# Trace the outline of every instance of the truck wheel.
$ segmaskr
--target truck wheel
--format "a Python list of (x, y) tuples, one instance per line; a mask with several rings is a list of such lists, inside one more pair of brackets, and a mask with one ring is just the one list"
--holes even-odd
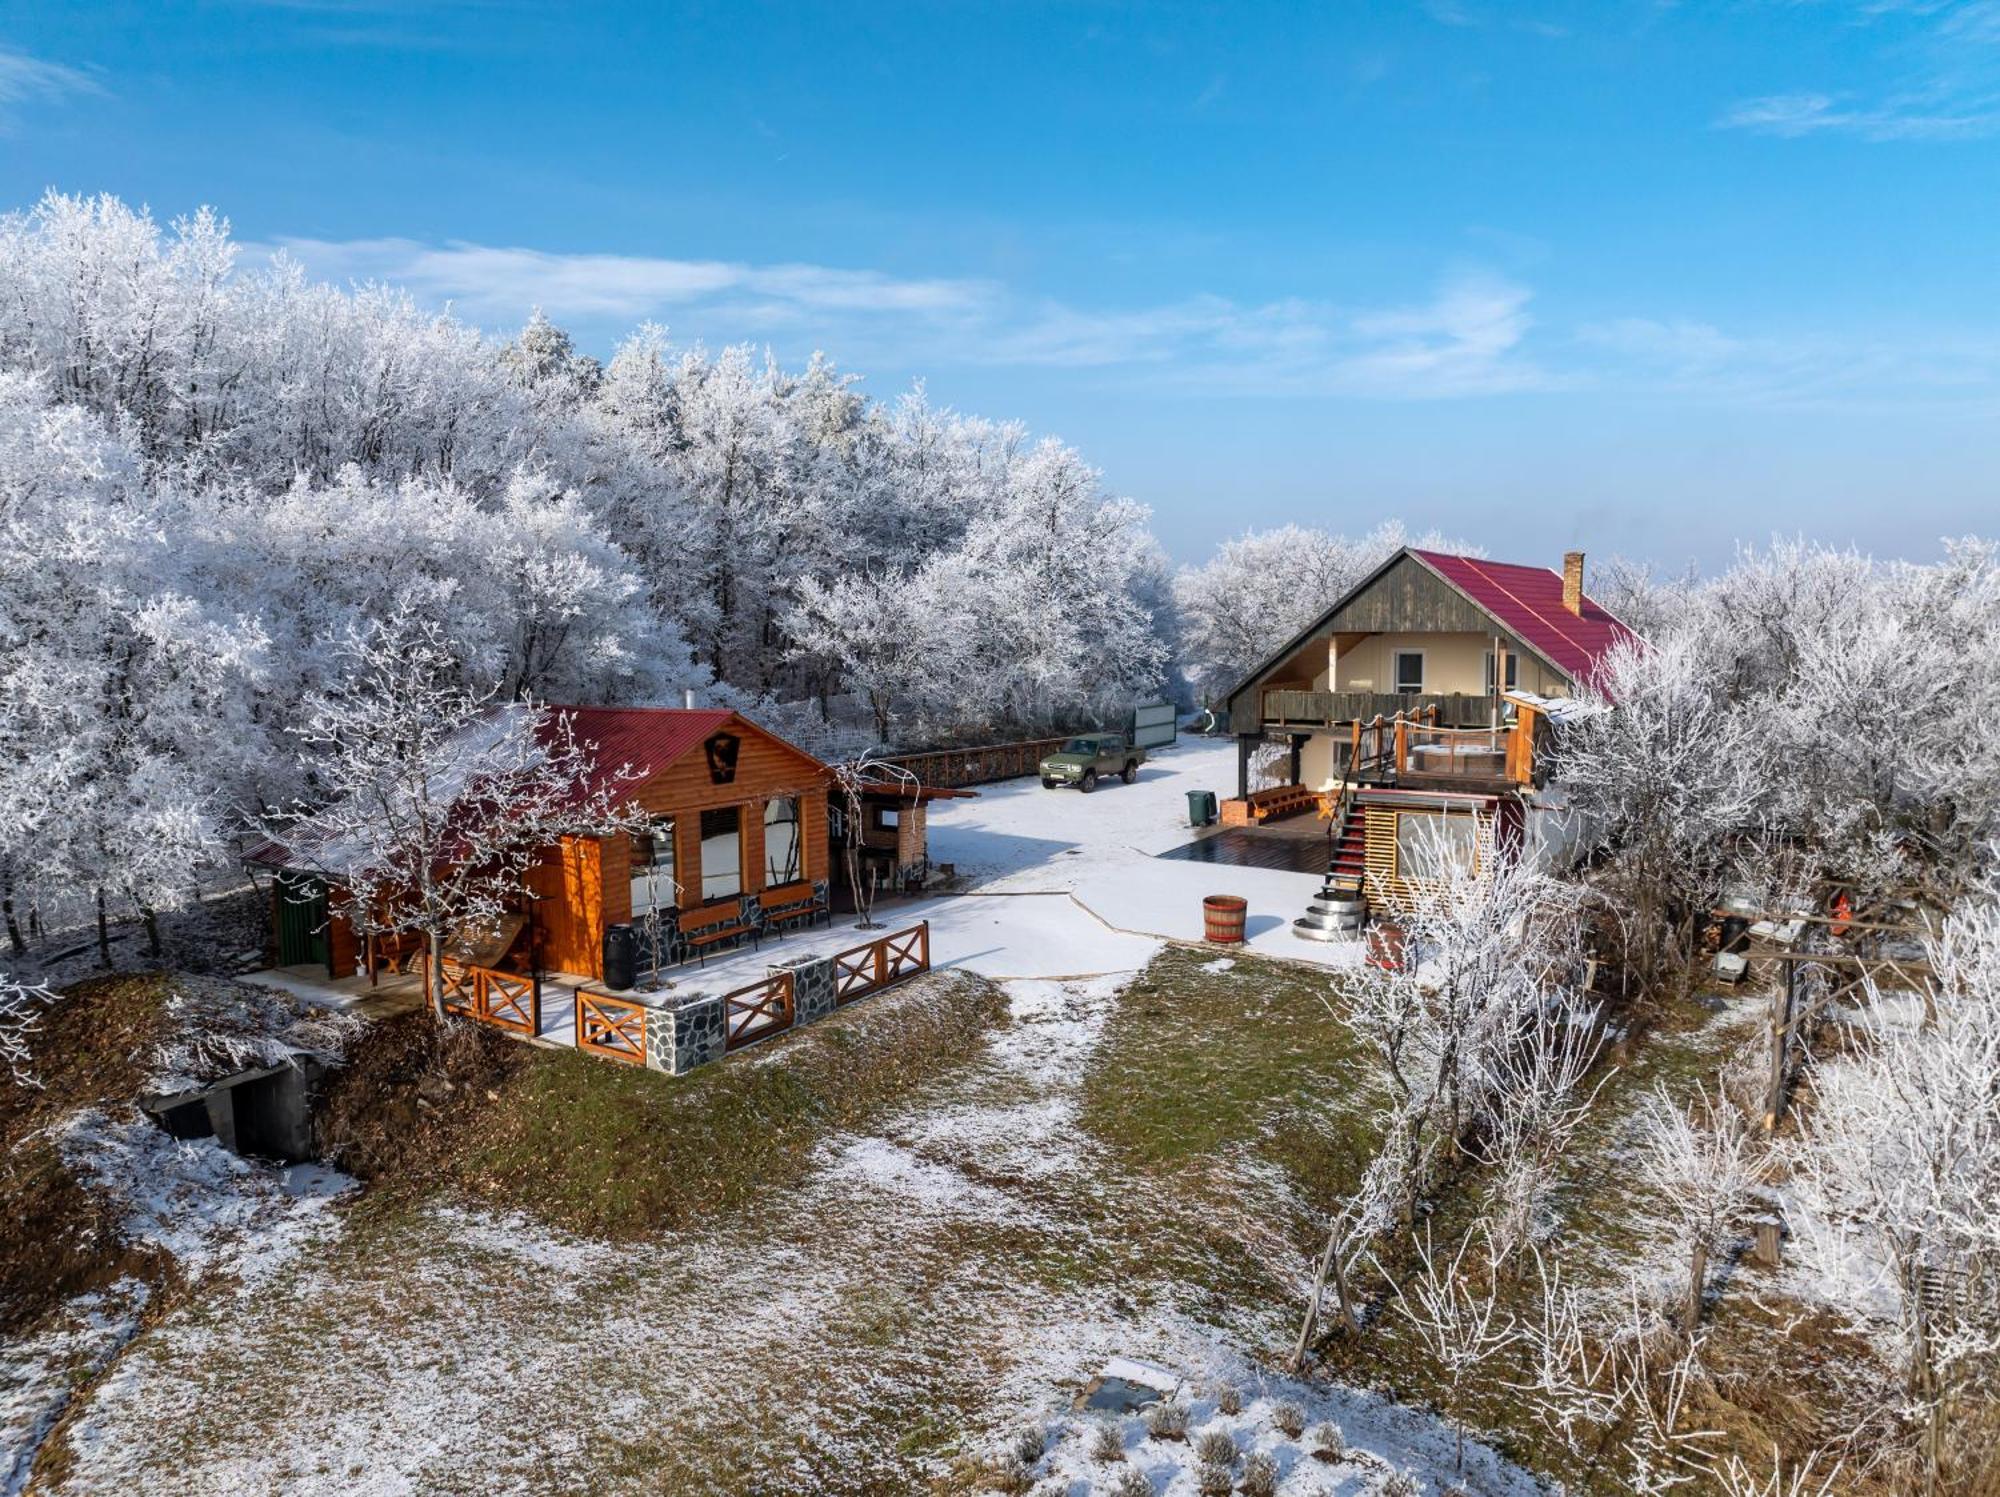
[(1097, 782), (1097, 772), (1093, 769), (1085, 771), (1080, 782), (1080, 788), (1085, 794), (1093, 791)]
[(1134, 783), (1137, 777), (1137, 767), (1136, 763), (1129, 761), (1125, 764), (1120, 776), (1123, 782), (1128, 785)]
[(1044, 788), (1051, 789), (1057, 788), (1057, 781), (1053, 779), (1044, 777), (1041, 781)]

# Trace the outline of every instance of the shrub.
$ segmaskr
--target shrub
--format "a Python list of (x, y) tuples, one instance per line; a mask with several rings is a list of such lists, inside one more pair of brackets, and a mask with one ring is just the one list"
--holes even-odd
[(988, 1458), (980, 1467), (977, 1489), (984, 1493), (999, 1493), (1006, 1497), (1022, 1497), (1032, 1489), (1034, 1482), (1031, 1467), (1011, 1454), (1000, 1454)]
[(1420, 1497), (1420, 1490), (1414, 1478), (1407, 1473), (1399, 1470), (1392, 1470), (1379, 1481), (1374, 1489), (1378, 1497)]
[(1238, 1454), (1234, 1441), (1226, 1430), (1214, 1426), (1203, 1432), (1196, 1441), (1194, 1449), (1197, 1459), (1204, 1463), (1233, 1466)]
[(1303, 1410), (1293, 1403), (1286, 1402), (1278, 1405), (1273, 1411), (1271, 1418), (1274, 1427), (1290, 1439), (1298, 1439), (1305, 1429), (1305, 1416)]
[(1100, 1463), (1110, 1463), (1122, 1461), (1124, 1457), (1123, 1431), (1116, 1421), (1099, 1424), (1090, 1441), (1091, 1458)]
[(1026, 1426), (1017, 1432), (1009, 1443), (1008, 1449), (1015, 1458), (1022, 1463), (1031, 1465), (1040, 1459), (1046, 1446), (1044, 1431), (1038, 1426)]
[(1127, 1466), (1110, 1486), (1109, 1497), (1154, 1497), (1153, 1487), (1149, 1478), (1140, 1470)]
[(1195, 1476), (1196, 1488), (1201, 1497), (1229, 1497), (1235, 1485), (1232, 1467), (1225, 1463), (1204, 1462), (1198, 1466)]
[(1338, 1426), (1329, 1421), (1322, 1421), (1311, 1433), (1311, 1451), (1315, 1458), (1329, 1463), (1338, 1461), (1344, 1456), (1346, 1447), (1343, 1433)]
[(1153, 1404), (1146, 1412), (1145, 1421), (1148, 1429), (1153, 1437), (1164, 1440), (1177, 1441), (1185, 1440), (1188, 1426), (1188, 1411), (1185, 1405), (1170, 1399)]
[(1245, 1497), (1275, 1497), (1278, 1479), (1278, 1468), (1274, 1459), (1266, 1453), (1252, 1453), (1245, 1459), (1241, 1479), (1240, 1489)]
[(1225, 1385), (1216, 1394), (1216, 1404), (1218, 1412), (1230, 1416), (1240, 1415), (1243, 1406), (1241, 1394), (1232, 1386)]

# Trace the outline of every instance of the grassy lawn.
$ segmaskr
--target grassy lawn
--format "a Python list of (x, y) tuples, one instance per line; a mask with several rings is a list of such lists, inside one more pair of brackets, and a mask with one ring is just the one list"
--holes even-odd
[(254, 1297), (215, 1290), (140, 1343), (119, 1393), (71, 1426), (98, 1458), (73, 1465), (75, 1490), (121, 1478), (162, 1492), (199, 1490), (214, 1476), (332, 1490), (361, 1477), (437, 1490), (899, 1492), (926, 1485), (955, 1455), (1065, 1401), (1108, 1354), (1146, 1355), (1196, 1374), (1223, 1364), (1254, 1380), (1254, 1358), (1284, 1343), (1317, 1222), (1353, 1179), (1365, 1140), (1359, 1069), (1325, 1003), (1326, 974), (1249, 958), (1215, 971), (1205, 953), (1167, 950), (1138, 979), (990, 985), (946, 973), (680, 1080), (541, 1051), (492, 1082), (492, 1097), (416, 1189), (370, 1186), (327, 1251), (304, 1257)]

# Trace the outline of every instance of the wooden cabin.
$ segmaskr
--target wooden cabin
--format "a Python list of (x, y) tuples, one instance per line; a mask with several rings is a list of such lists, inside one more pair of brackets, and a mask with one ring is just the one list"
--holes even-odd
[(1256, 668), (1227, 697), (1228, 718), (1239, 747), (1239, 794), (1223, 807), (1224, 821), (1244, 824), (1312, 808), (1335, 822), (1332, 881), (1348, 889), (1367, 887), (1399, 897), (1424, 882), (1420, 861), (1445, 853), (1475, 867), (1512, 847), (1556, 835), (1535, 823), (1551, 735), (1570, 714), (1587, 709), (1575, 696), (1593, 683), (1606, 653), (1634, 634), (1584, 592), (1584, 555), (1567, 553), (1559, 570), (1403, 547)]
[[(828, 906), (828, 767), (732, 710), (558, 706), (606, 774), (625, 764), (639, 771), (628, 796), (649, 815), (647, 828), (633, 836), (569, 838), (547, 851), (526, 879), (533, 896), (466, 960), (478, 966), (523, 972), (559, 972), (605, 980), (605, 933), (610, 926), (640, 924), (657, 912), (668, 960), (679, 959), (707, 941)], [(407, 963), (414, 943), (368, 942), (340, 912), (339, 892), (316, 888), (309, 873), (291, 870), (284, 849), (266, 843), (250, 860), (278, 870), (272, 911), (278, 966), (324, 963), (334, 977)]]

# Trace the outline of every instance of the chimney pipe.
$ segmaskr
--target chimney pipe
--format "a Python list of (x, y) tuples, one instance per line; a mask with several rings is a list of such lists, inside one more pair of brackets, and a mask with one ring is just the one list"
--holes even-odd
[(694, 694), (691, 687), (684, 687), (683, 692), (683, 706), (684, 710), (692, 710), (694, 706)]
[(1585, 556), (1582, 551), (1571, 551), (1564, 554), (1562, 572), (1563, 586), (1562, 605), (1574, 615), (1580, 616), (1583, 596), (1583, 580)]

